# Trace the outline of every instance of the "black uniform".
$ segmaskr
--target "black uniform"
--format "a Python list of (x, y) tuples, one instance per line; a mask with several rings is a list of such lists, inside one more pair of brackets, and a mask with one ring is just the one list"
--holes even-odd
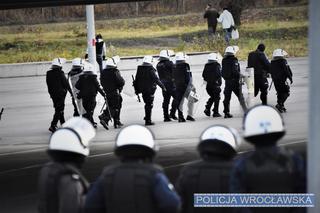
[[(76, 97), (76, 93), (79, 92), (74, 90), (78, 90), (75, 87), (76, 82), (79, 80), (79, 77), (83, 71), (84, 70), (80, 67), (72, 67), (71, 71), (68, 74), (68, 81), (70, 88), (72, 85), (73, 89), (72, 87), (73, 96)], [(79, 109), (80, 111), (82, 110), (77, 108), (82, 108), (82, 101), (77, 99), (76, 101), (78, 102), (78, 107), (77, 106), (75, 100), (73, 99), (72, 103), (74, 107), (74, 112), (73, 116), (78, 116), (80, 115)], [(70, 84), (71, 82), (71, 86)]]
[(51, 70), (47, 71), (46, 76), (46, 81), (49, 93), (54, 105), (55, 111), (51, 124), (51, 127), (55, 128), (59, 120), (61, 125), (65, 122), (64, 114), (65, 100), (65, 98), (68, 90), (69, 91), (71, 95), (72, 93), (70, 87), (69, 87), (67, 79), (61, 67), (53, 66)]
[(218, 19), (220, 15), (219, 14), (215, 9), (209, 8), (211, 9), (206, 10), (204, 14), (204, 18), (208, 19), (207, 20), (208, 28), (208, 33), (211, 34), (215, 34), (216, 32), (217, 23), (217, 19)]
[(184, 62), (177, 61), (177, 62), (174, 68), (173, 74), (174, 82), (176, 86), (176, 95), (178, 106), (179, 120), (184, 120), (182, 109), (180, 109), (180, 106), (183, 99), (184, 98), (188, 88), (192, 81), (192, 74), (190, 70), (190, 65), (187, 63), (183, 61)]
[[(304, 162), (301, 157), (290, 151), (274, 146), (266, 146), (264, 147), (256, 148), (256, 150), (247, 156), (239, 159), (236, 162), (230, 179), (231, 183), (230, 187), (232, 193), (306, 193), (306, 179)], [(291, 212), (303, 212), (302, 209), (282, 208), (251, 208), (250, 210), (245, 208), (238, 208), (236, 212), (250, 212), (254, 213), (257, 212), (261, 213), (268, 212), (282, 213)]]
[(261, 93), (260, 98), (262, 102), (263, 105), (266, 105), (267, 103), (268, 86), (267, 73), (269, 72), (270, 64), (265, 54), (261, 51), (257, 49), (258, 50), (249, 53), (248, 60), (248, 67), (254, 68), (254, 78), (255, 94), (253, 95), (257, 96), (260, 90)]
[(172, 101), (170, 113), (171, 117), (176, 117), (173, 115), (175, 115), (177, 108), (177, 101), (175, 96), (176, 94), (176, 89), (175, 85), (173, 81), (173, 71), (174, 65), (171, 61), (167, 59), (162, 59), (157, 65), (157, 70), (161, 81), (164, 85), (166, 87), (166, 91), (163, 91), (163, 103), (162, 105), (164, 117), (165, 122), (170, 120), (169, 111), (169, 107), (171, 96), (174, 100)]
[[(225, 115), (230, 115), (230, 103), (232, 92), (237, 96), (240, 103), (244, 111), (246, 110), (246, 106), (244, 98), (242, 92), (242, 86), (240, 83), (240, 65), (237, 58), (233, 55), (228, 55), (223, 58), (222, 63), (222, 77), (224, 78), (225, 82), (224, 94), (225, 98), (223, 102), (224, 104), (224, 111)], [(229, 116), (224, 116), (227, 117), (231, 117)]]
[(38, 188), (39, 192), (39, 202), (38, 209), (39, 213), (79, 213), (83, 212), (85, 197), (89, 185), (85, 178), (81, 174), (77, 167), (69, 163), (64, 163), (52, 162), (47, 164), (42, 168), (39, 179), (39, 184)]
[(145, 163), (139, 160), (131, 160), (105, 168), (102, 174), (90, 189), (86, 199), (85, 212), (88, 213), (92, 212), (99, 213), (150, 213), (173, 213), (178, 212), (180, 204), (180, 200), (177, 194), (170, 186), (172, 186), (162, 171), (160, 167), (150, 163)]
[(220, 89), (222, 82), (221, 75), (221, 67), (219, 63), (215, 61), (211, 61), (206, 64), (203, 71), (202, 75), (203, 79), (207, 82), (206, 88), (207, 92), (210, 97), (207, 102), (205, 108), (205, 113), (210, 116), (210, 111), (213, 104), (214, 103), (213, 113), (216, 115), (219, 114), (219, 107), (221, 88)]
[(136, 94), (138, 94), (142, 93), (143, 100), (145, 103), (145, 117), (144, 119), (146, 123), (146, 125), (150, 125), (152, 124), (151, 120), (152, 108), (153, 108), (154, 94), (156, 90), (156, 85), (158, 85), (163, 89), (161, 90), (166, 90), (165, 86), (162, 83), (158, 77), (155, 69), (151, 64), (145, 63), (139, 66), (138, 66), (134, 84), (134, 86)]
[(279, 58), (276, 58), (271, 61), (271, 65), (270, 70), (271, 74), (277, 93), (277, 108), (280, 112), (284, 112), (287, 110), (284, 106), (285, 101), (286, 101), (290, 94), (290, 87), (285, 80), (289, 79), (292, 85), (293, 80), (292, 79), (292, 72), (286, 60), (282, 57)]
[(208, 212), (227, 213), (232, 212), (232, 208), (194, 208), (193, 204), (194, 202), (194, 193), (229, 193), (229, 180), (232, 168), (232, 162), (228, 159), (221, 157), (216, 156), (192, 164), (185, 167), (181, 172), (177, 183), (176, 188), (181, 198), (182, 202), (182, 209), (181, 213), (201, 213)]
[[(115, 67), (111, 67), (109, 66), (101, 72), (100, 81), (106, 95), (111, 115), (113, 118), (115, 128), (116, 128), (121, 124), (120, 121), (120, 112), (122, 105), (122, 100), (121, 92), (125, 83), (125, 82), (121, 75), (119, 70)], [(108, 113), (105, 109), (104, 114), (108, 114)]]
[(87, 71), (82, 74), (76, 84), (76, 88), (80, 90), (79, 91), (78, 97), (82, 99), (83, 103), (83, 106), (86, 112), (83, 116), (84, 117), (88, 119), (95, 127), (96, 125), (93, 118), (94, 111), (96, 104), (96, 96), (98, 91), (103, 97), (105, 97), (105, 93), (104, 92), (101, 88), (99, 83), (97, 79), (97, 75), (96, 75), (92, 72)]

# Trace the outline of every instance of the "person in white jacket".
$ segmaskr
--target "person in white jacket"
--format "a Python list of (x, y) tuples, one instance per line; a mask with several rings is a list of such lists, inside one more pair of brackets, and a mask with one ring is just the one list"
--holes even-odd
[(223, 8), (223, 11), (220, 16), (217, 20), (218, 20), (218, 22), (222, 23), (222, 27), (225, 33), (225, 40), (228, 46), (231, 38), (231, 34), (232, 30), (234, 27), (235, 26), (233, 17), (231, 13), (229, 12), (227, 8)]

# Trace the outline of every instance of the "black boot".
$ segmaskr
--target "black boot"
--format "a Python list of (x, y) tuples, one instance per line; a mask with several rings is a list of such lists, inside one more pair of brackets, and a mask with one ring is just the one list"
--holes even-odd
[(105, 112), (100, 115), (98, 117), (100, 121), (100, 124), (107, 130), (109, 130), (108, 124), (109, 120), (109, 116), (106, 115)]
[(57, 126), (53, 126), (51, 125), (48, 130), (53, 133), (59, 128)]
[(210, 115), (210, 109), (205, 108), (207, 109), (204, 110), (204, 114), (209, 117)]
[(171, 110), (170, 115), (169, 114), (170, 118), (172, 118), (174, 120), (178, 120), (178, 119), (175, 114), (175, 111)]
[(234, 116), (229, 113), (225, 113), (224, 119), (225, 118), (232, 118)]
[(219, 100), (214, 103), (213, 115), (211, 116), (216, 117), (221, 117), (221, 114), (219, 114)]
[(154, 125), (156, 124), (150, 120), (146, 120), (145, 122), (145, 126), (149, 126)]
[(179, 109), (178, 114), (179, 118), (178, 121), (181, 122), (186, 122), (185, 118), (184, 118), (183, 114)]
[(186, 119), (186, 120), (190, 121), (194, 121), (196, 120), (192, 117), (188, 115)]
[(275, 106), (277, 110), (281, 113), (283, 113), (284, 112), (282, 106), (279, 104), (278, 104)]

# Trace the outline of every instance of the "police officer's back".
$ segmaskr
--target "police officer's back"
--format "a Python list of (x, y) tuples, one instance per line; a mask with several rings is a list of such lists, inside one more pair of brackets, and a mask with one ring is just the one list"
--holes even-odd
[(95, 133), (94, 129), (90, 123), (85, 119), (76, 117), (69, 120), (51, 136), (48, 153), (52, 161), (46, 164), (41, 170), (38, 187), (39, 195), (39, 202), (38, 209), (39, 213), (79, 213), (83, 212), (84, 202), (85, 196), (88, 189), (88, 182), (82, 175), (80, 171), (86, 157), (89, 153), (88, 143), (94, 137)]
[(236, 131), (227, 127), (219, 125), (214, 125), (205, 130), (200, 137), (200, 142), (198, 145), (198, 150), (202, 160), (184, 167), (180, 174), (177, 184), (177, 190), (181, 197), (182, 201), (182, 213), (211, 212), (231, 212), (231, 208), (218, 208), (214, 209), (210, 208), (194, 208), (193, 205), (194, 193), (229, 193), (229, 180), (232, 168), (232, 159), (236, 154), (236, 150), (239, 141), (239, 137)]
[(99, 178), (94, 184), (90, 190), (87, 197), (85, 210), (87, 212), (106, 213), (142, 213), (165, 212), (177, 212), (180, 205), (180, 199), (159, 166), (155, 165), (152, 161), (155, 155), (157, 150), (152, 133), (144, 127), (139, 125), (132, 125), (125, 128), (118, 134), (116, 142), (115, 154), (120, 158), (120, 163), (106, 167)]
[[(277, 110), (267, 105), (259, 105), (250, 109), (245, 116), (243, 124), (244, 126), (244, 138), (249, 142), (255, 146), (255, 151), (238, 159), (234, 166), (234, 167), (231, 177), (231, 192), (236, 193), (302, 193), (306, 191), (306, 186), (304, 162), (298, 155), (291, 151), (283, 148), (277, 147), (276, 144), (285, 134), (285, 130), (282, 118)], [(251, 212), (295, 212), (290, 208), (272, 208), (272, 210), (268, 208), (250, 208)]]

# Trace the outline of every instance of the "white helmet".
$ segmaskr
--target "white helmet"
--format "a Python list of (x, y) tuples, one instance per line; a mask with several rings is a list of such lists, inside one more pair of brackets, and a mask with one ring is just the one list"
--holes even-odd
[(72, 66), (79, 67), (84, 67), (84, 63), (85, 61), (81, 58), (74, 58), (72, 61)]
[(84, 118), (77, 117), (73, 117), (64, 123), (63, 126), (53, 133), (50, 139), (49, 150), (66, 151), (80, 154), (85, 156), (89, 156), (89, 144), (90, 140), (94, 137), (96, 133), (95, 130), (90, 122)]
[(283, 120), (279, 112), (274, 108), (270, 106), (264, 105), (259, 105), (249, 109), (244, 118), (243, 124), (244, 132), (244, 136), (246, 139), (251, 137), (260, 136), (277, 133), (282, 133), (281, 136), (282, 137), (285, 131)]
[(63, 67), (61, 66), (66, 63), (66, 59), (64, 58), (55, 58), (54, 60), (53, 58), (52, 65), (53, 66)]
[(234, 55), (239, 51), (239, 47), (237, 46), (228, 46), (225, 50), (225, 54), (230, 54)]
[(153, 60), (153, 56), (149, 55), (148, 55), (143, 58), (143, 63), (152, 64)]
[(273, 51), (273, 57), (284, 57), (288, 55), (288, 53), (282, 49), (277, 49)]
[(88, 72), (93, 74), (96, 75), (97, 75), (97, 72), (94, 65), (88, 62), (85, 62), (84, 65), (84, 72)]
[(118, 55), (111, 58), (108, 58), (106, 62), (106, 68), (108, 66), (113, 67), (117, 67), (117, 66), (120, 61), (121, 60), (119, 56)]
[(115, 151), (117, 155), (118, 155), (120, 151), (126, 148), (131, 147), (136, 147), (145, 148), (153, 154), (151, 155), (155, 155), (155, 154), (159, 149), (157, 145), (154, 140), (154, 136), (152, 133), (149, 129), (145, 127), (140, 125), (135, 124), (126, 127), (120, 131), (117, 137), (115, 147)]
[(200, 142), (198, 146), (198, 150), (201, 152), (210, 152), (217, 153), (230, 156), (234, 156), (239, 146), (241, 141), (240, 137), (238, 133), (235, 129), (231, 128), (221, 125), (213, 125), (205, 130), (201, 135), (200, 138)]
[(170, 56), (171, 58), (174, 54), (174, 51), (172, 50), (161, 50), (159, 56), (159, 57), (164, 58), (170, 59)]
[(188, 55), (182, 52), (178, 52), (176, 55), (175, 60), (178, 61), (186, 61), (188, 59)]
[(217, 52), (218, 53), (210, 53), (208, 56), (208, 61), (217, 61), (215, 62), (221, 63), (222, 58), (221, 54)]

